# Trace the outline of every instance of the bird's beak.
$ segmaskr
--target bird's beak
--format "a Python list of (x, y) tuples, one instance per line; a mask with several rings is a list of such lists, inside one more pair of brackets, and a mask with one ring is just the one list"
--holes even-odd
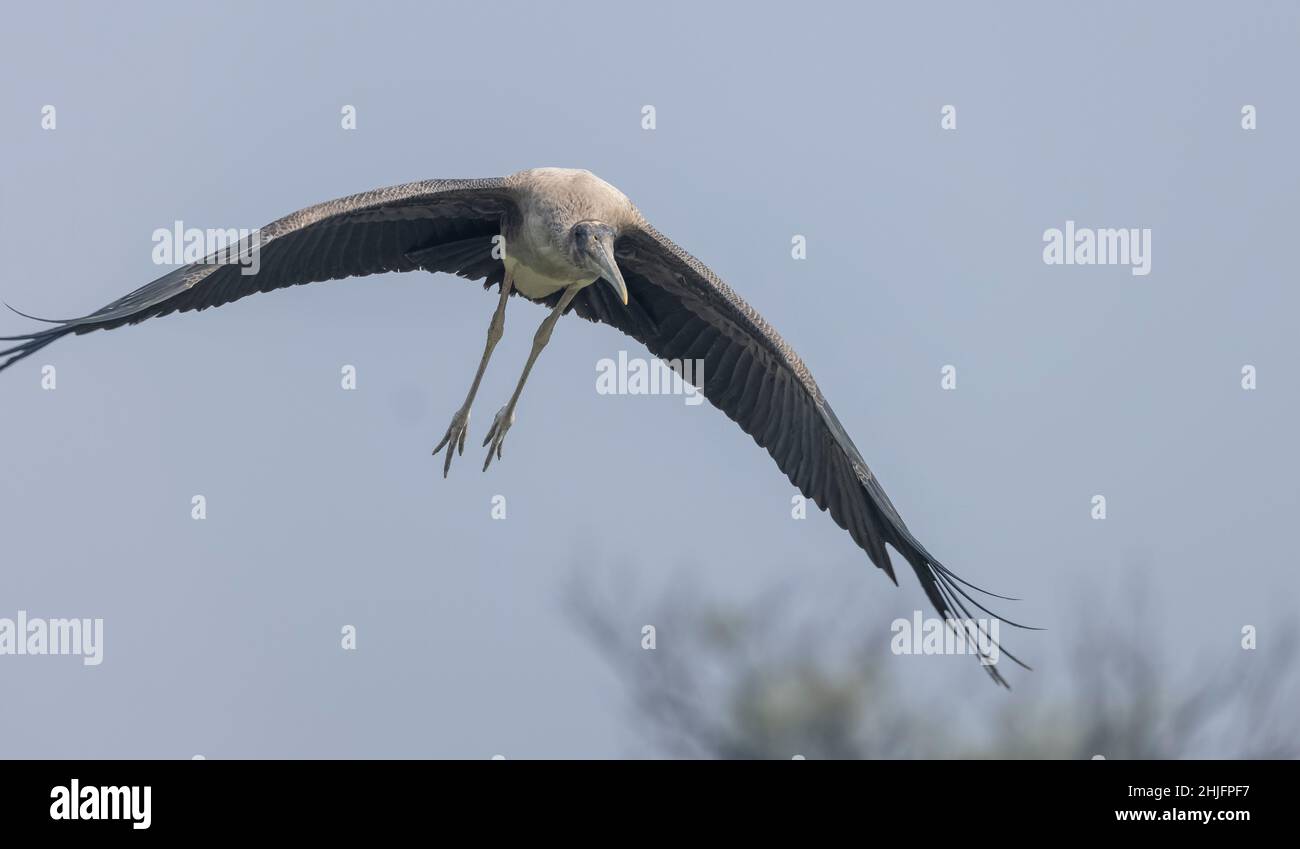
[(603, 238), (598, 240), (591, 254), (601, 272), (602, 277), (615, 291), (624, 305), (628, 305), (628, 291), (624, 280), (615, 260), (613, 238)]

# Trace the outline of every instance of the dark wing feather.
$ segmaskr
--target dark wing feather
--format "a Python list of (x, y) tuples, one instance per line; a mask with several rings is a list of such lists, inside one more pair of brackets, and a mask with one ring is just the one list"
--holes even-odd
[(88, 315), (59, 323), (30, 335), (3, 338), (21, 343), (0, 352), (0, 371), (67, 334), (109, 329), (174, 312), (207, 309), (256, 293), (300, 284), (393, 271), (402, 272), (422, 268), (499, 282), (503, 264), (491, 257), (492, 237), (500, 233), (503, 218), (517, 214), (511, 192), (500, 178), (426, 181), (379, 189), (308, 207), (261, 228), (258, 244), (260, 266), (256, 274), (243, 274), (238, 264), (197, 263), (180, 267)]
[[(896, 580), (886, 545), (892, 546), (912, 566), (929, 600), (946, 620), (972, 619), (967, 603), (983, 609), (961, 586), (976, 588), (954, 575), (930, 554), (910, 532), (825, 399), (805, 364), (767, 321), (700, 262), (646, 224), (639, 231), (625, 234), (617, 242), (617, 259), (630, 293), (627, 308), (617, 301), (608, 285), (589, 286), (574, 301), (573, 310), (591, 320), (610, 324), (640, 341), (659, 359), (703, 361), (703, 394), (764, 448), (799, 491), (829, 514), (891, 579)], [(994, 666), (984, 665), (996, 682), (1006, 684)]]

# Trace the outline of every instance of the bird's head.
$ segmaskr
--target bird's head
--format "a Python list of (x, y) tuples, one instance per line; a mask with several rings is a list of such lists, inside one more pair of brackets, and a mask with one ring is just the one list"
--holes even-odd
[(588, 220), (577, 223), (572, 229), (571, 236), (575, 260), (582, 266), (606, 281), (615, 291), (624, 305), (628, 304), (628, 291), (624, 280), (615, 260), (615, 241), (618, 234), (616, 228), (603, 222)]

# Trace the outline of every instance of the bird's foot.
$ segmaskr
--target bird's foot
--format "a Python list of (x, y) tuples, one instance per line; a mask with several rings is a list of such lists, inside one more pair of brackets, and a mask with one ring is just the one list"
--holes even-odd
[(470, 408), (466, 406), (458, 410), (453, 416), (450, 424), (445, 435), (433, 450), (431, 454), (436, 455), (445, 445), (447, 449), (444, 462), (444, 478), (447, 477), (454, 453), (463, 454), (470, 416)]
[(495, 457), (500, 459), (502, 454), (502, 446), (506, 433), (515, 420), (514, 412), (511, 406), (507, 405), (498, 412), (488, 433), (482, 444), (489, 447), (483, 468), (485, 472)]

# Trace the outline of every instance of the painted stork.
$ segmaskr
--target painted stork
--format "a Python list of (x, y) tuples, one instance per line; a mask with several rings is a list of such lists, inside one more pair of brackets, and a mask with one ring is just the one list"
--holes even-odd
[[(179, 268), (84, 317), (61, 321), (29, 335), (2, 338), (16, 344), (0, 352), (0, 371), (67, 335), (114, 328), (171, 313), (216, 307), (252, 294), (295, 285), (386, 272), (446, 272), (499, 287), (499, 298), (488, 329), (485, 347), (469, 390), (433, 453), (445, 450), (444, 477), (455, 453), (463, 453), (473, 401), (492, 353), (503, 332), (506, 306), (513, 293), (551, 309), (541, 324), (513, 394), (496, 415), (483, 443), (488, 449), (483, 468), (500, 458), (525, 382), (560, 317), (568, 312), (611, 326), (636, 339), (661, 359), (702, 362), (702, 394), (764, 447), (798, 490), (829, 514), (896, 584), (887, 545), (893, 548), (912, 566), (928, 599), (948, 623), (970, 635), (971, 605), (989, 613), (966, 589), (994, 596), (957, 576), (931, 555), (909, 530), (823, 396), (807, 367), (776, 330), (714, 273), (651, 226), (622, 192), (586, 170), (539, 168), (502, 178), (433, 180), (380, 189), (308, 207), (260, 229), (256, 241), (258, 268), (254, 275), (234, 263), (207, 260)], [(998, 684), (1007, 684), (987, 655), (983, 666)]]

